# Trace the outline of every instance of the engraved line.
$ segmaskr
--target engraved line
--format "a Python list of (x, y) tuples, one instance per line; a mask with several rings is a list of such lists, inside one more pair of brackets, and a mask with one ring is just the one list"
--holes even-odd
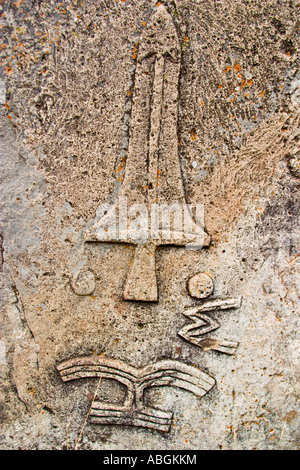
[(186, 316), (193, 316), (200, 312), (210, 311), (213, 310), (218, 309), (225, 310), (235, 308), (235, 309), (240, 307), (241, 305), (241, 298), (230, 298), (224, 300), (220, 299), (209, 301), (206, 302), (201, 305), (196, 306), (188, 309), (184, 312), (182, 313)]
[(138, 418), (146, 422), (150, 422), (158, 424), (167, 424), (172, 419), (172, 415), (171, 413), (169, 417), (159, 417), (154, 415), (150, 415), (137, 411), (132, 415), (126, 415), (125, 412), (118, 412), (120, 411), (115, 412), (115, 410), (111, 410), (110, 414), (108, 410), (106, 414), (102, 414), (102, 410), (100, 409), (93, 409), (90, 415), (90, 416), (94, 416), (98, 418), (114, 419), (134, 419)]
[(132, 418), (123, 418), (122, 420), (116, 419), (114, 423), (108, 420), (110, 419), (103, 418), (91, 417), (91, 422), (95, 424), (102, 424), (121, 425), (130, 426), (145, 427), (165, 432), (168, 432), (170, 427), (171, 421), (170, 419), (170, 424), (166, 425), (149, 422), (144, 421), (140, 419)]

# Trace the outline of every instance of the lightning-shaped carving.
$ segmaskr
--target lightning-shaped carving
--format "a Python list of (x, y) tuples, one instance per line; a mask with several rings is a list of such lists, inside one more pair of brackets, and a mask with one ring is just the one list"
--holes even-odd
[(205, 351), (214, 350), (229, 355), (234, 355), (240, 343), (212, 338), (202, 338), (202, 336), (219, 328), (221, 325), (217, 320), (213, 318), (205, 312), (209, 312), (217, 310), (225, 310), (235, 308), (239, 308), (241, 305), (241, 298), (237, 299), (214, 300), (206, 302), (199, 306), (190, 308), (183, 313), (188, 318), (194, 323), (184, 326), (177, 334), (189, 342), (198, 346)]

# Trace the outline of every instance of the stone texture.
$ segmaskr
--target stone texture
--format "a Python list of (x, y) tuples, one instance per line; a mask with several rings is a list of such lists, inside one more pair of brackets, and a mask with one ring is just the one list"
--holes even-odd
[(190, 278), (188, 281), (188, 288), (189, 294), (193, 297), (200, 299), (208, 297), (213, 291), (213, 281), (210, 276), (209, 276), (205, 273), (198, 273)]
[(300, 177), (300, 155), (298, 154), (299, 155), (294, 155), (290, 157), (289, 162), (289, 168), (292, 175), (296, 177)]
[(81, 295), (88, 295), (92, 294), (96, 287), (96, 284), (95, 277), (94, 273), (88, 270), (83, 270), (85, 271), (79, 271), (74, 277), (71, 283), (73, 289), (76, 294)]
[[(178, 153), (186, 200), (193, 204), (205, 204), (205, 228), (211, 239), (210, 245), (197, 252), (173, 245), (156, 248), (156, 271), (159, 294), (157, 302), (123, 300), (123, 291), (135, 247), (128, 244), (109, 244), (84, 241), (84, 233), (103, 202), (112, 202), (122, 183), (122, 175), (132, 133), (131, 111), (135, 92), (139, 39), (159, 7), (149, 0), (34, 1), (1, 3), (0, 141), (1, 145), (1, 254), (0, 409), (1, 423), (0, 448), (10, 449), (299, 449), (299, 364), (300, 360), (299, 299), (299, 165), (295, 156), (299, 155), (299, 3), (295, 0), (238, 1), (182, 0), (161, 2), (171, 16), (178, 38), (181, 54), (177, 99), (178, 120), (177, 124)], [(167, 386), (148, 390), (145, 397), (146, 405), (174, 415), (169, 433), (139, 427), (94, 424), (86, 419), (92, 401), (118, 403), (125, 397), (123, 386), (106, 377), (62, 382), (57, 365), (82, 356), (111, 358), (138, 370), (168, 359), (198, 368), (217, 382), (201, 399), (189, 391)], [(241, 307), (203, 313), (218, 322), (217, 339), (238, 344), (235, 354), (223, 354), (211, 348), (212, 340), (203, 348), (177, 335), (189, 322), (184, 313), (188, 309), (200, 309), (204, 302), (242, 298)], [(188, 280), (199, 272), (209, 275), (215, 288), (206, 300), (192, 298), (188, 291)], [(73, 285), (80, 272), (93, 273), (87, 279), (93, 286), (81, 293)], [(177, 183), (170, 186), (170, 194), (176, 193)]]

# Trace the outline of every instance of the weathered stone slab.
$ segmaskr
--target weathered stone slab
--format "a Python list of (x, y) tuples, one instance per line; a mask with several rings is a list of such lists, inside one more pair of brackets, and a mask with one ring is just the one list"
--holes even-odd
[(299, 260), (300, 181), (299, 176), (299, 3), (293, 0), (251, 2), (244, 0), (223, 2), (190, 0), (157, 2), (142, 0), (26, 1), (0, 3), (1, 49), (0, 90), (1, 217), (0, 449), (269, 449), (299, 449)]

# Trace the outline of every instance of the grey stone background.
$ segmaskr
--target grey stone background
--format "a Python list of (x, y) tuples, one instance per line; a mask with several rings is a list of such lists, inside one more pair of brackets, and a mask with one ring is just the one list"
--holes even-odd
[[(71, 449), (77, 446), (84, 449), (299, 449), (299, 364), (300, 360), (299, 287), (299, 112), (300, 90), (299, 57), (299, 3), (295, 0), (236, 1), (182, 0), (163, 2), (174, 20), (182, 50), (179, 96), (178, 141), (185, 191), (190, 203), (204, 203), (206, 228), (212, 239), (211, 246), (199, 253), (171, 247), (158, 250), (157, 261), (160, 295), (158, 303), (124, 302), (121, 293), (132, 253), (130, 246), (82, 244), (81, 232), (95, 216), (98, 206), (109, 198), (118, 185), (118, 169), (127, 144), (128, 126), (126, 111), (132, 85), (136, 46), (143, 28), (155, 11), (155, 3), (149, 0), (94, 0), (60, 1), (27, 0), (0, 2), (1, 60), (0, 91), (1, 121), (1, 328), (0, 332), (1, 420), (0, 448), (4, 449)], [(103, 354), (139, 367), (164, 357), (198, 365), (217, 380), (216, 386), (200, 400), (187, 392), (170, 389), (151, 390), (149, 397), (159, 408), (173, 410), (175, 419), (169, 435), (140, 428), (87, 425), (79, 436), (97, 385), (94, 380), (63, 384), (55, 368), (58, 362), (79, 355)], [(198, 272), (207, 272), (214, 280), (213, 298), (243, 296), (242, 308), (218, 314), (223, 323), (217, 334), (240, 343), (236, 356), (227, 357), (213, 351), (205, 352), (181, 339), (176, 333), (188, 322), (182, 314), (184, 307), (195, 305), (187, 290), (187, 279)], [(78, 296), (72, 288), (72, 280), (83, 267), (95, 273), (96, 287), (92, 295)], [(98, 394), (117, 401), (122, 391), (107, 379)]]

